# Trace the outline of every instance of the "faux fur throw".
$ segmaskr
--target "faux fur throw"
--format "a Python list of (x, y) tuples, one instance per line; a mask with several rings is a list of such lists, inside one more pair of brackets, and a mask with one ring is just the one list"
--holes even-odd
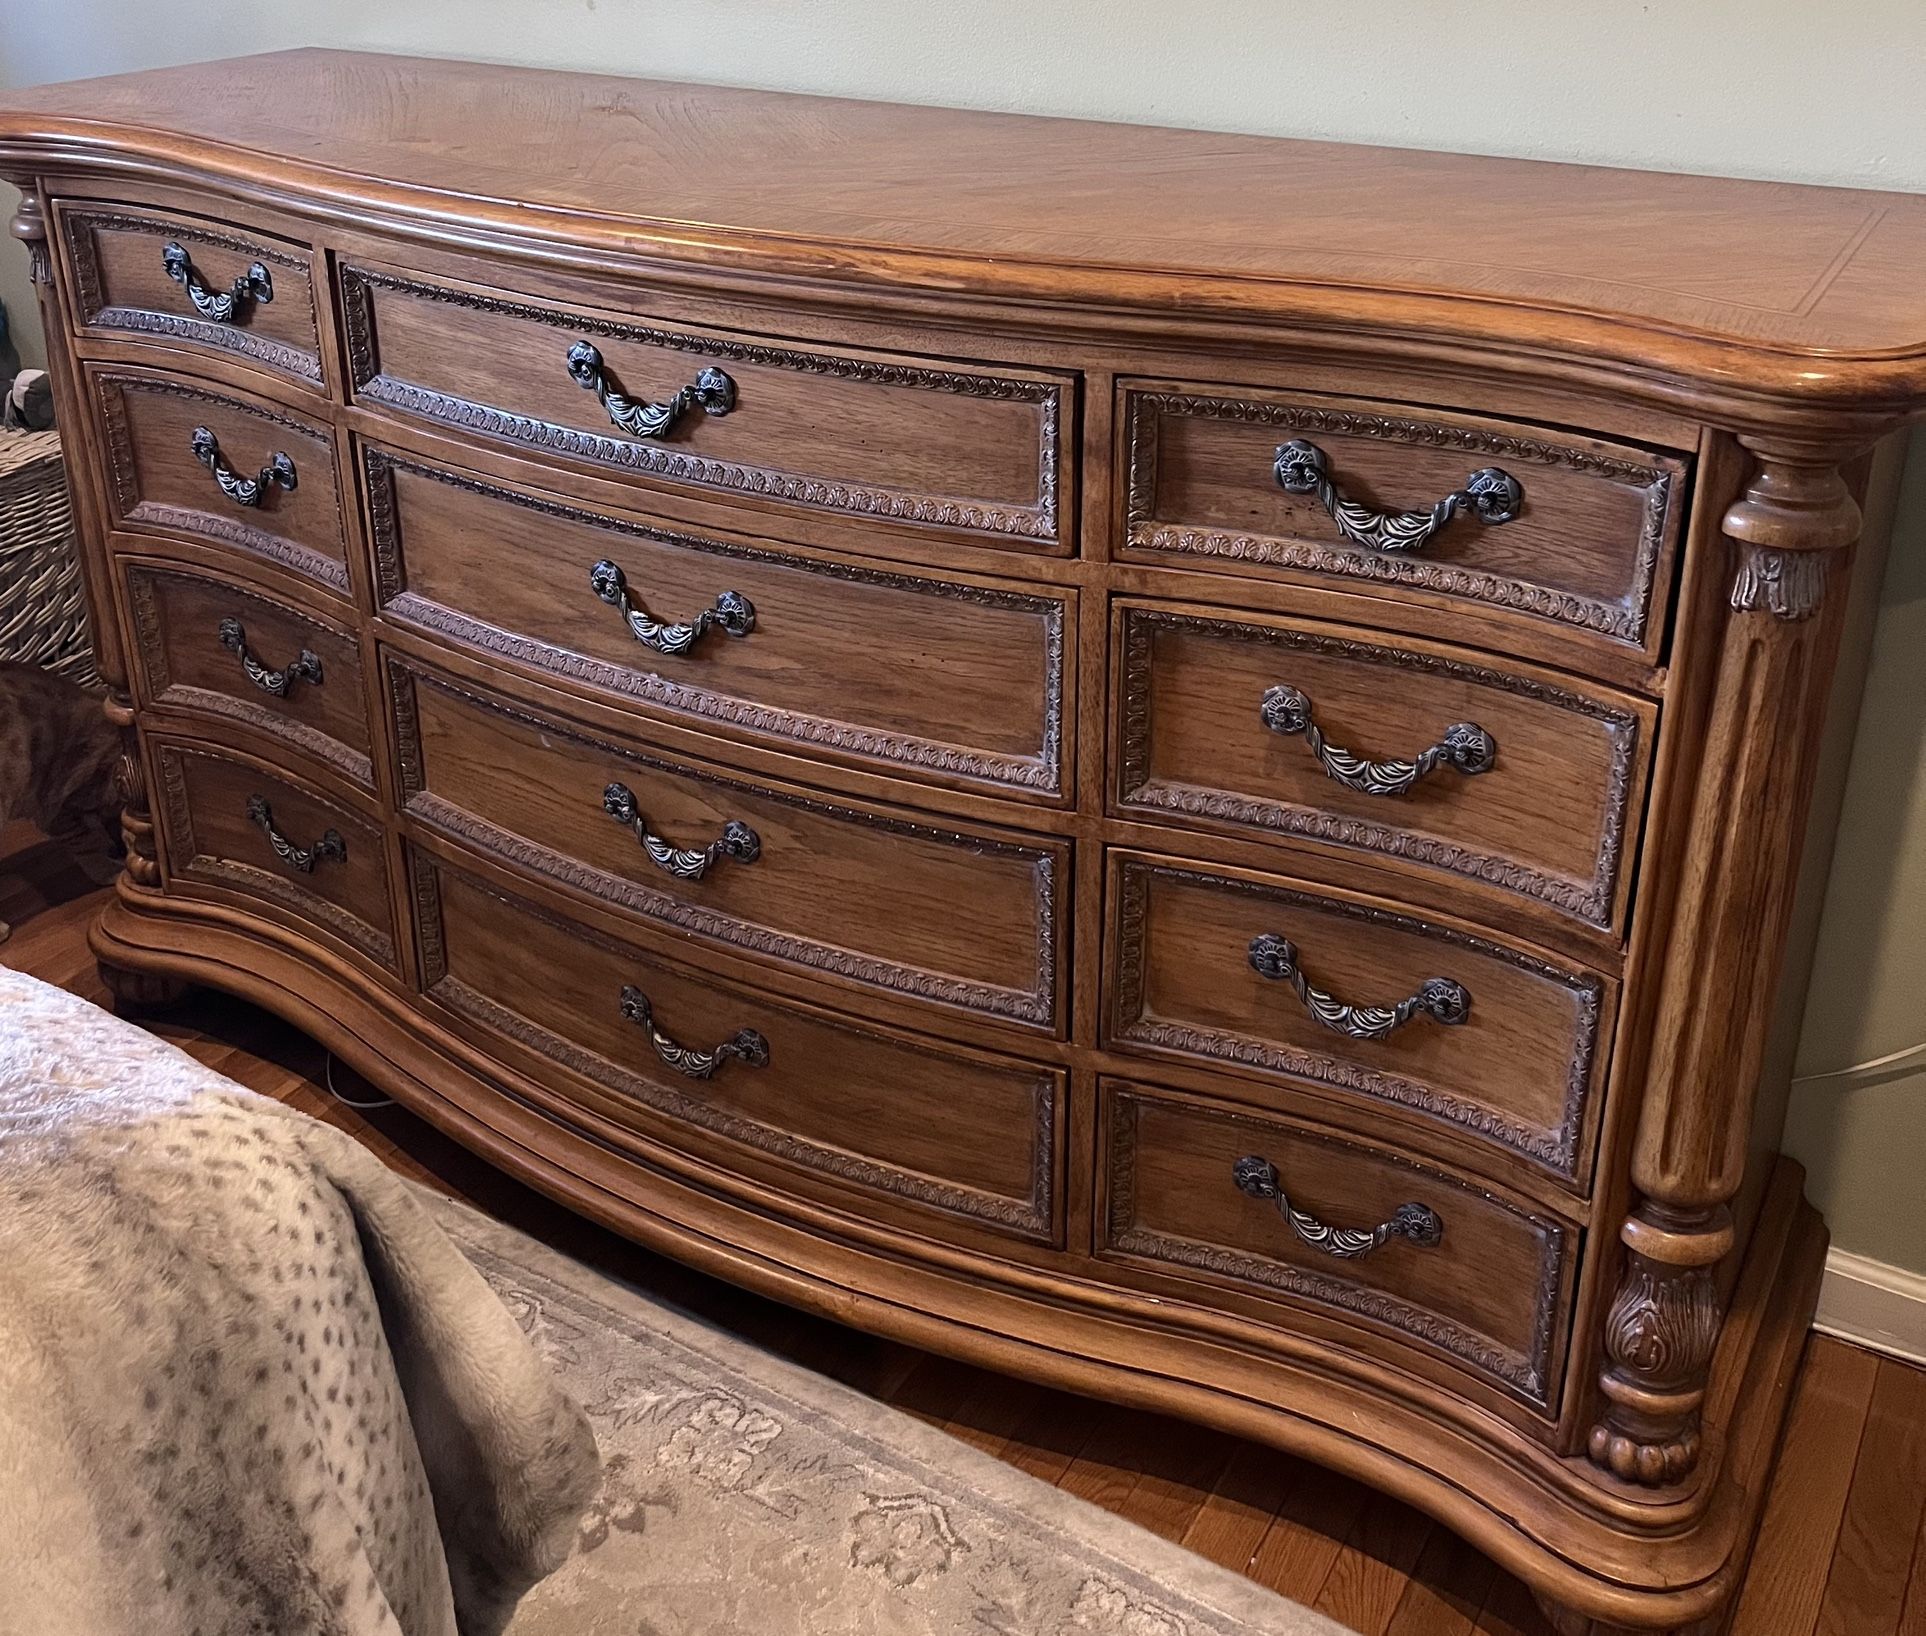
[(344, 1134), (234, 1085), (168, 1045), (67, 994), (0, 967), (0, 1636), (495, 1636), (525, 1590), (564, 1559), (597, 1478), (597, 1455), (585, 1417), (554, 1385), (509, 1314), (399, 1179)]

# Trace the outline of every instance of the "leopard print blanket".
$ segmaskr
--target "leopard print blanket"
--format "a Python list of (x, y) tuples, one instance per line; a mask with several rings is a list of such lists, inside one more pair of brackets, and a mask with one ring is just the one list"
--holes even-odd
[(496, 1636), (522, 1593), (564, 1559), (597, 1481), (598, 1457), (585, 1416), (555, 1385), (502, 1305), (398, 1177), (344, 1134), (236, 1086), (165, 1043), (66, 993), (0, 967), (0, 1636)]

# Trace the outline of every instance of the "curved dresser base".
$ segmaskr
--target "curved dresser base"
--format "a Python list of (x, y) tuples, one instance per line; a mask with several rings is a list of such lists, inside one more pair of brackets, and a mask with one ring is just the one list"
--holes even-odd
[[(1033, 1276), (1026, 1292), (1004, 1267), (973, 1273), (895, 1255), (730, 1203), (658, 1169), (645, 1169), (542, 1113), (516, 1092), (514, 1074), (484, 1062), (405, 995), (264, 924), (226, 909), (173, 902), (124, 886), (91, 929), (90, 943), (117, 993), (156, 1004), (178, 983), (203, 984), (258, 1004), (302, 1029), (407, 1108), (519, 1180), (632, 1241), (773, 1299), (964, 1361), (1138, 1408), (1183, 1416), (1290, 1452), (1387, 1491), (1434, 1517), (1529, 1584), (1565, 1632), (1664, 1631), (1696, 1636), (1715, 1629), (1744, 1571), (1817, 1293), (1826, 1229), (1802, 1196), (1799, 1167), (1781, 1160), (1752, 1239), (1713, 1368), (1704, 1429), (1710, 1482), (1689, 1490), (1645, 1491), (1602, 1480), (1582, 1459), (1556, 1460), (1494, 1420), (1451, 1423), (1414, 1401), (1271, 1357), (1259, 1361), (1223, 1345), (1158, 1329), (1091, 1283)], [(1376, 1425), (1374, 1442), (1339, 1426)]]

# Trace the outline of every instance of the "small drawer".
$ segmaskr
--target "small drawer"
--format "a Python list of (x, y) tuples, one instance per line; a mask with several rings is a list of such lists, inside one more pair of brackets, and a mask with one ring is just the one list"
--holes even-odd
[(1557, 431), (1349, 400), (1310, 398), (1238, 388), (1188, 388), (1145, 381), (1119, 384), (1127, 556), (1174, 565), (1337, 578), (1544, 618), (1656, 654), (1684, 504), (1687, 463), (1678, 457)]
[(1068, 924), (1068, 846), (979, 829), (955, 830), (797, 793), (785, 793), (643, 753), (392, 656), (387, 660), (405, 810), (421, 822), (488, 854), (671, 929), (827, 977), (1055, 1033), (1061, 1031), (1058, 926)]
[(1115, 611), (1116, 705), (1119, 726), (1114, 798), (1118, 810), (1190, 821), (1229, 833), (1276, 832), (1366, 850), (1522, 895), (1588, 925), (1615, 929), (1623, 919), (1629, 886), (1628, 853), (1636, 841), (1654, 735), (1655, 708), (1643, 700), (1548, 671), (1334, 626), (1123, 603)]
[(83, 336), (154, 339), (238, 358), (318, 389), (323, 381), (308, 245), (219, 221), (125, 205), (69, 201), (55, 205), (57, 233), (66, 261), (77, 324)]
[(217, 716), (249, 725), (324, 761), (358, 784), (372, 786), (370, 731), (358, 642), (347, 629), (260, 591), (170, 564), (121, 558), (128, 602), (139, 639), (135, 652), (147, 704)]
[(569, 505), (382, 450), (365, 448), (378, 596), (388, 617), (544, 674), (603, 690), (672, 720), (909, 778), (1015, 793), (1062, 804), (1073, 592), (898, 574), (661, 529)]
[[(1177, 1275), (1225, 1291), (1246, 1311), (1266, 1301), (1312, 1303), (1364, 1322), (1393, 1339), (1444, 1356), (1544, 1411), (1554, 1402), (1569, 1315), (1578, 1231), (1482, 1187), (1375, 1145), (1335, 1136), (1290, 1119), (1256, 1116), (1122, 1082), (1101, 1082), (1099, 1255), (1108, 1261)], [(1291, 1328), (1289, 1313), (1278, 1311), (1277, 1326)]]
[(170, 893), (204, 888), (253, 900), (273, 918), (276, 911), (332, 937), (388, 971), (396, 970), (393, 914), (383, 833), (366, 816), (305, 780), (244, 755), (154, 738), (152, 756), (158, 783), (157, 815)]
[(147, 370), (95, 365), (86, 372), (102, 434), (109, 503), (116, 523), (231, 547), (265, 558), (345, 596), (349, 580), (332, 429), (265, 400)]
[(1072, 379), (1006, 367), (975, 371), (938, 359), (852, 353), (662, 327), (357, 265), (341, 272), (352, 398), (357, 401), (698, 494), (802, 507), (875, 522), (935, 528), (983, 543), (1037, 552), (1065, 550), (1066, 445), (1071, 433)]
[(1055, 1243), (1060, 1236), (1056, 1184), (1064, 1086), (1061, 1071), (959, 1049), (785, 1004), (690, 973), (585, 928), (528, 899), (506, 895), (413, 849), (426, 991), (441, 1004), (533, 1057), (533, 1072), (571, 1104), (611, 1126), (715, 1163), (765, 1207), (786, 1193), (931, 1230), (951, 1221), (1000, 1236)]
[(1615, 982), (1542, 954), (1365, 901), (1241, 871), (1216, 871), (1118, 851), (1109, 857), (1110, 978), (1106, 1040), (1115, 1049), (1318, 1085), (1407, 1108), (1534, 1162), (1576, 1188), (1588, 1174), (1617, 993)]

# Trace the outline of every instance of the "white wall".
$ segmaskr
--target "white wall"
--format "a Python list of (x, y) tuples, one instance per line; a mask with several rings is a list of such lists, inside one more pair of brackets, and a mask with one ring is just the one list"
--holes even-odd
[[(1264, 0), (560, 0), (0, 0), (0, 82), (16, 85), (301, 44), (348, 45), (915, 101), (1926, 191), (1926, 5), (1919, 0), (1643, 0), (1358, 0), (1329, 7)], [(1799, 1059), (1806, 1075), (1898, 1051), (1926, 1032), (1926, 466), (1916, 449), (1884, 597)], [(1788, 1141), (1813, 1170), (1813, 1191), (1845, 1247), (1926, 1271), (1926, 1072), (1810, 1085), (1794, 1096)], [(1, 253), (0, 296), (22, 313), (19, 258)]]

